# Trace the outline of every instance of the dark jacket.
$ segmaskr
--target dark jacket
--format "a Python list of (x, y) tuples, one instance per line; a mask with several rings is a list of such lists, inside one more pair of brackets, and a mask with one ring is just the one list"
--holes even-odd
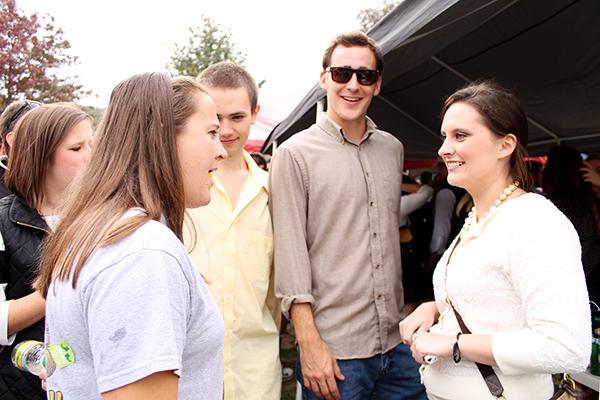
[[(38, 266), (40, 247), (42, 241), (50, 230), (41, 216), (13, 193), (0, 200), (0, 230), (4, 243), (5, 251), (0, 251), (0, 283), (8, 283), (5, 292), (7, 300), (20, 298), (34, 292), (31, 286)], [(12, 346), (6, 346), (0, 354), (0, 400), (17, 399), (46, 399), (45, 393), (41, 388), (39, 377), (29, 373), (21, 371), (14, 367), (10, 359), (13, 346), (19, 343), (24, 340), (44, 340), (44, 319), (18, 333)]]

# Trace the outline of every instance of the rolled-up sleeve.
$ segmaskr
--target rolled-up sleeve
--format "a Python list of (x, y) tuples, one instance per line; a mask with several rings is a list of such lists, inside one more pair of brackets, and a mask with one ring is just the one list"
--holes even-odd
[(6, 301), (5, 294), (5, 290), (6, 284), (0, 284), (0, 346), (6, 346), (10, 345), (15, 341), (16, 334), (9, 336), (8, 333), (8, 319), (9, 311), (12, 300)]
[(307, 196), (308, 180), (307, 171), (300, 158), (287, 148), (279, 148), (275, 153), (272, 159), (269, 182), (269, 205), (273, 222), (274, 238), (275, 282), (275, 290), (277, 297), (281, 299), (281, 306), (283, 314), (289, 319), (290, 309), (293, 303), (315, 303), (312, 294), (312, 279), (311, 268), (307, 245), (306, 229), (307, 221)]
[[(581, 260), (581, 250), (576, 232), (565, 218), (555, 218), (555, 221), (538, 221), (523, 234), (511, 240), (511, 260), (506, 272), (511, 277), (514, 288), (520, 294), (522, 303), (526, 309), (527, 328), (516, 331), (492, 334), (492, 350), (496, 361), (503, 374), (514, 375), (544, 371), (550, 373), (581, 371), (585, 369), (589, 361), (591, 340), (590, 314), (586, 287)], [(553, 232), (548, 235), (547, 226), (552, 226)]]

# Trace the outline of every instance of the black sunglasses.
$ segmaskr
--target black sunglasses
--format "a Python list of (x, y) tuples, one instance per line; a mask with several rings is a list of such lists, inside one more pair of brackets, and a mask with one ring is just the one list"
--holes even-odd
[(25, 111), (29, 111), (38, 107), (41, 106), (41, 103), (35, 101), (25, 100), (20, 106), (12, 115), (9, 122), (8, 126), (10, 132), (14, 127), (14, 126), (18, 120), (24, 113)]
[(346, 83), (350, 81), (354, 73), (356, 74), (358, 82), (362, 85), (369, 86), (375, 84), (377, 80), (380, 75), (380, 71), (376, 70), (364, 69), (354, 69), (346, 67), (327, 67), (324, 71), (330, 72), (332, 80), (337, 83)]

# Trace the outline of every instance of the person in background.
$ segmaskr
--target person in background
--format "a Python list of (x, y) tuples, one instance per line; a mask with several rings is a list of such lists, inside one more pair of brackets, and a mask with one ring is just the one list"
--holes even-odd
[[(219, 307), (225, 323), (224, 364), (224, 400), (259, 400), (280, 399), (282, 372), (279, 357), (279, 327), (281, 316), (280, 306), (274, 293), (272, 224), (268, 207), (268, 174), (258, 166), (243, 148), (259, 111), (258, 88), (254, 80), (244, 68), (234, 63), (226, 61), (211, 65), (200, 74), (197, 80), (206, 87), (215, 103), (219, 122), (219, 137), (228, 155), (218, 163), (218, 168), (212, 175), (211, 202), (206, 206), (187, 210), (189, 217), (196, 229), (197, 245), (190, 254), (198, 270), (210, 283), (208, 287), (213, 298)], [(191, 245), (192, 238), (186, 238)]]
[(581, 169), (585, 167), (580, 153), (573, 147), (566, 145), (559, 145), (550, 149), (547, 156), (547, 161), (543, 173), (543, 180), (542, 185), (545, 196), (570, 220), (577, 232), (581, 244), (582, 260), (590, 300), (600, 304), (600, 236), (594, 218), (590, 218), (593, 214), (594, 203), (598, 203), (598, 197), (593, 193), (591, 184), (585, 182)]
[(11, 144), (14, 138), (13, 131), (16, 125), (17, 121), (29, 111), (40, 106), (41, 104), (35, 101), (25, 100), (21, 100), (13, 102), (6, 107), (0, 116), (0, 199), (11, 193), (6, 187), (4, 180), (5, 171), (8, 164), (8, 158)]
[(223, 395), (222, 379), (224, 326), (219, 311), (181, 242), (185, 208), (206, 205), (210, 200), (210, 174), (225, 154), (218, 137), (218, 122), (214, 103), (204, 88), (191, 78), (177, 77), (172, 80), (160, 73), (144, 73), (127, 79), (116, 86), (94, 139), (94, 148), (88, 164), (69, 197), (57, 229), (49, 238), (44, 248), (40, 275), (34, 284), (46, 299), (47, 346), (72, 355), (47, 378), (48, 399), (154, 400), (197, 399), (221, 400)]
[[(428, 172), (424, 172), (421, 176), (421, 184), (415, 183), (403, 183), (400, 210), (400, 237), (402, 264), (403, 271), (402, 275), (404, 294), (404, 314), (410, 314), (421, 302), (431, 300), (430, 277), (425, 273), (424, 264), (426, 259), (420, 245), (429, 241), (432, 232), (428, 229), (432, 218), (430, 218), (431, 206), (428, 204), (431, 200), (434, 190), (430, 183), (432, 175)], [(403, 181), (408, 179), (404, 177)]]
[(38, 377), (14, 367), (10, 359), (13, 346), (25, 340), (44, 341), (44, 322), (45, 302), (39, 293), (31, 287), (38, 268), (41, 243), (54, 228), (69, 187), (86, 162), (91, 148), (92, 132), (90, 117), (84, 112), (72, 105), (45, 105), (32, 110), (22, 117), (17, 125), (10, 129), (11, 154), (6, 175), (6, 184), (11, 193), (0, 201), (0, 283), (4, 288), (0, 293), (0, 345), (5, 346), (0, 354), (0, 399), (45, 399), (47, 394), (41, 389)]
[[(423, 365), (422, 376), (430, 399), (485, 400), (503, 396), (508, 399), (548, 400), (553, 394), (552, 372), (584, 371), (589, 361), (591, 337), (590, 313), (577, 233), (570, 222), (550, 201), (535, 193), (529, 193), (528, 173), (523, 159), (527, 140), (527, 117), (517, 98), (496, 83), (484, 81), (469, 84), (448, 97), (443, 105), (441, 130), (444, 140), (439, 152), (448, 169), (448, 183), (466, 189), (475, 203), (460, 233), (438, 263), (434, 275), (435, 301), (423, 304), (400, 323), (401, 338), (410, 345), (414, 359)], [(483, 374), (495, 381), (488, 386)]]
[(448, 183), (447, 177), (448, 173), (447, 167), (442, 161), (438, 161), (436, 166), (438, 170), (433, 182), (434, 191), (435, 193), (433, 203), (433, 229), (429, 246), (429, 251), (430, 255), (425, 265), (425, 270), (431, 277), (435, 265), (450, 243), (454, 238), (452, 235), (456, 233), (457, 218), (455, 214), (457, 203), (464, 193), (462, 189), (455, 187)]
[(268, 171), (268, 167), (267, 160), (263, 154), (259, 152), (255, 152), (250, 154), (255, 163), (262, 169), (265, 171)]
[(303, 388), (303, 398), (348, 399), (425, 399), (424, 390), (418, 379), (418, 368), (406, 346), (402, 344), (397, 328), (403, 305), (402, 271), (399, 241), (399, 220), (403, 159), (403, 144), (387, 132), (380, 131), (366, 113), (372, 99), (380, 92), (383, 58), (379, 45), (362, 32), (351, 32), (336, 36), (324, 53), (319, 85), (327, 92), (327, 111), (318, 123), (286, 140), (274, 154), (270, 172), (270, 204), (274, 226), (276, 294), (281, 297), (284, 314), (291, 317), (299, 347), (297, 377)]

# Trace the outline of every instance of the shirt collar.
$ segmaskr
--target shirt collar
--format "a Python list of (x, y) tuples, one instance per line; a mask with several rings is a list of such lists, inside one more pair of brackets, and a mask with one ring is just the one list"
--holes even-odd
[(250, 179), (251, 179), (268, 192), (268, 173), (259, 167), (246, 150), (243, 150), (243, 157), (248, 167), (248, 171)]
[[(345, 141), (351, 142), (347, 139), (344, 133), (342, 128), (331, 119), (328, 115), (324, 113), (317, 124), (322, 130), (336, 140), (337, 142), (342, 143)], [(361, 143), (369, 139), (372, 134), (378, 131), (376, 124), (366, 115), (366, 128), (365, 133), (362, 138)]]

